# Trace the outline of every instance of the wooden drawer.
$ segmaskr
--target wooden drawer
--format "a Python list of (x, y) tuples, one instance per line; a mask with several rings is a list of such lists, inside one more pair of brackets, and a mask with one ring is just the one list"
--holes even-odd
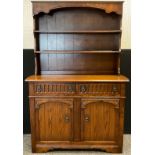
[(102, 96), (120, 96), (121, 94), (121, 84), (115, 83), (73, 83), (52, 83), (52, 82), (47, 83), (41, 82), (43, 83), (34, 83), (34, 94), (39, 96), (42, 95), (42, 96), (47, 95), (68, 95), (74, 96), (72, 95), (83, 96), (90, 96), (88, 95), (97, 96), (95, 95)]
[(58, 95), (59, 94), (74, 94), (76, 90), (75, 83), (35, 83), (34, 86), (34, 91), (36, 95), (41, 95), (50, 94), (48, 95), (54, 94)]
[(121, 92), (121, 85), (116, 83), (79, 83), (81, 84), (77, 84), (77, 93), (81, 95), (94, 95), (109, 96), (120, 96)]

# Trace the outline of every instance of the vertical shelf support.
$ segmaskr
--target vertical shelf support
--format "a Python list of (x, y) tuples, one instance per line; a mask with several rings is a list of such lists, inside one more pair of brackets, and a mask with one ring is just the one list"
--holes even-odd
[(37, 54), (35, 52), (35, 59), (34, 57), (35, 61), (35, 75), (38, 75), (38, 69), (37, 58)]
[(118, 55), (117, 60), (118, 58), (117, 63), (117, 74), (120, 75), (120, 53), (118, 53)]
[[(39, 72), (38, 63), (38, 55), (39, 54), (35, 53), (36, 50), (37, 52), (37, 42), (36, 35), (38, 35), (34, 33), (34, 52), (35, 58), (34, 57), (35, 61), (35, 75), (38, 75), (39, 74), (38, 70)], [(36, 20), (34, 15), (33, 17), (33, 27), (35, 32), (36, 28), (36, 22), (37, 18)]]

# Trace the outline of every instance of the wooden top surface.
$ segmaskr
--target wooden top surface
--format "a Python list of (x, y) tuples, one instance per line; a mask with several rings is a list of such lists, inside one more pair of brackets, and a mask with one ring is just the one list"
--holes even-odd
[(25, 81), (32, 82), (129, 82), (129, 79), (126, 77), (122, 75), (32, 75), (28, 77), (27, 77)]
[(107, 0), (73, 0), (75, 1), (71, 0), (31, 0), (32, 3), (36, 2), (40, 2), (38, 3), (43, 2), (41, 3), (46, 2), (76, 2), (74, 3), (79, 2), (103, 2), (110, 3), (112, 2), (117, 3), (121, 3), (125, 1), (123, 0), (109, 0), (111, 1)]

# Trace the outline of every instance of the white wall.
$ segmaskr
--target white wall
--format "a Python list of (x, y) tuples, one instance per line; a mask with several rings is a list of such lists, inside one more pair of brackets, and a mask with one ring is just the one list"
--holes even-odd
[[(33, 26), (32, 9), (32, 5), (31, 0), (24, 0), (23, 7), (24, 7), (23, 18), (24, 19), (23, 22), (23, 48), (26, 49), (33, 49), (34, 47), (33, 42), (34, 44), (33, 35)], [(122, 41), (121, 48), (124, 49), (130, 49), (131, 47), (131, 20), (130, 15), (131, 17), (130, 10), (130, 0), (125, 0), (124, 3), (123, 10), (123, 14), (122, 29), (123, 33), (122, 34)], [(44, 1), (48, 1), (46, 0), (41, 0)], [(74, 0), (70, 0), (72, 1)], [(105, 0), (107, 1), (109, 0)]]

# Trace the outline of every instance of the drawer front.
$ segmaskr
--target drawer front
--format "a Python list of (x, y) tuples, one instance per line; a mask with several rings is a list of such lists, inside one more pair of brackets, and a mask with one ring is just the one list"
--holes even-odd
[(41, 82), (43, 83), (34, 83), (34, 94), (36, 95), (43, 96), (47, 95), (48, 96), (53, 95), (51, 96), (58, 95), (68, 95), (74, 96), (72, 95), (81, 96), (90, 96), (88, 95), (97, 96), (120, 96), (121, 94), (121, 84), (117, 83), (73, 83), (75, 82), (71, 83), (47, 83)]
[(36, 95), (46, 95), (44, 94), (48, 95), (49, 93), (49, 95), (54, 94), (52, 95), (57, 94), (55, 95), (62, 94), (74, 94), (76, 90), (75, 88), (76, 88), (74, 83), (35, 83), (34, 86), (34, 91)]
[(109, 96), (120, 96), (121, 92), (121, 85), (116, 83), (109, 83), (111, 84), (107, 83), (79, 83), (81, 84), (77, 84), (77, 93), (81, 95), (94, 95)]

